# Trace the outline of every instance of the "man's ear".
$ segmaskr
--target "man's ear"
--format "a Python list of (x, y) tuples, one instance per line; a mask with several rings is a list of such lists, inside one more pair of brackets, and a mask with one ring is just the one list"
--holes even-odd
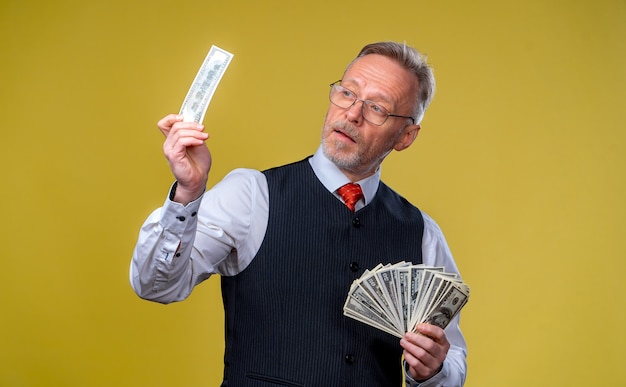
[(395, 151), (401, 151), (409, 147), (413, 143), (417, 136), (421, 127), (419, 124), (413, 124), (411, 125), (407, 125), (403, 130), (394, 147)]

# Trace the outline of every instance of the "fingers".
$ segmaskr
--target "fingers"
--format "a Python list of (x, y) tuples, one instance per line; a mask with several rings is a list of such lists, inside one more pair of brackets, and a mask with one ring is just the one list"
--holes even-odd
[(444, 330), (437, 326), (429, 324), (418, 324), (416, 327), (417, 332), (434, 340), (438, 342), (443, 342), (443, 341), (447, 342), (447, 338), (445, 334)]
[(166, 126), (172, 121), (167, 121), (163, 127), (162, 131), (167, 132), (167, 136), (163, 146), (164, 152), (166, 156), (169, 160), (175, 159), (183, 156), (186, 152), (187, 148), (201, 146), (208, 139), (209, 135), (204, 130), (204, 126), (193, 122), (184, 122), (174, 119), (171, 127)]
[[(200, 131), (204, 129), (203, 125), (198, 123), (192, 122), (183, 122), (183, 115), (174, 114), (170, 114), (158, 121), (157, 125), (161, 132), (167, 137), (176, 129), (191, 129), (200, 130)], [(199, 136), (203, 137), (204, 135)]]
[(166, 137), (163, 146), (163, 152), (169, 163), (173, 174), (178, 183), (175, 200), (182, 202), (188, 202), (198, 197), (204, 191), (212, 160), (206, 142), (209, 136), (204, 130), (204, 126), (194, 122), (184, 122), (182, 115), (170, 114), (158, 121), (157, 126)]
[(167, 137), (173, 125), (177, 122), (181, 122), (183, 121), (183, 117), (179, 115), (175, 114), (170, 114), (158, 121), (157, 125), (163, 134)]
[(418, 333), (407, 333), (400, 343), (404, 350), (405, 361), (409, 364), (410, 370), (415, 380), (424, 380), (430, 378), (438, 372), (444, 361), (450, 346), (444, 331), (439, 327), (427, 324), (419, 324), (416, 328)]
[(173, 114), (169, 114), (158, 121), (157, 126), (166, 137), (164, 148), (166, 155), (171, 154), (173, 149), (176, 148), (174, 153), (180, 153), (185, 150), (186, 147), (202, 145), (208, 138), (208, 134), (204, 132), (204, 126), (201, 124), (193, 122), (183, 122), (183, 115)]

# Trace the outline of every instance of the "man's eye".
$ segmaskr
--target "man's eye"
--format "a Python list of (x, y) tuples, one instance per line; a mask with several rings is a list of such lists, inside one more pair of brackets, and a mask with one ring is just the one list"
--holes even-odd
[(386, 109), (381, 106), (371, 103), (369, 107), (372, 112), (381, 115), (385, 115), (386, 113)]
[(343, 90), (342, 92), (342, 96), (345, 98), (355, 98), (353, 93), (351, 91), (347, 90)]

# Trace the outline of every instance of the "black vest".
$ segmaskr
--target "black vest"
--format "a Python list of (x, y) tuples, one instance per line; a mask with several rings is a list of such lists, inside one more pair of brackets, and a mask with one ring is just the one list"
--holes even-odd
[(226, 348), (223, 386), (236, 387), (303, 386), (322, 387), (345, 386), (401, 386), (403, 378), (401, 363), (402, 350), (398, 338), (343, 315), (343, 306), (351, 284), (366, 270), (380, 263), (395, 263), (402, 260), (421, 264), (421, 244), (423, 232), (423, 219), (419, 210), (381, 182), (374, 200), (354, 214), (328, 191), (316, 177), (308, 161), (302, 161), (265, 171), (269, 188), (269, 217), (268, 226), (262, 245), (249, 267), (234, 277), (222, 277), (222, 293), (226, 318)]

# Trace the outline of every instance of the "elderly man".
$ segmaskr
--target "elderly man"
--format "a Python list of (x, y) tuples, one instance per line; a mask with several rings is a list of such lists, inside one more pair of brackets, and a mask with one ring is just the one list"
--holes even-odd
[(163, 207), (153, 212), (143, 225), (131, 264), (131, 284), (139, 297), (163, 303), (184, 300), (198, 284), (213, 274), (221, 275), (226, 322), (223, 386), (400, 386), (403, 378), (408, 386), (462, 386), (466, 375), (466, 346), (456, 317), (445, 330), (435, 325), (419, 324), (416, 333), (408, 333), (401, 339), (344, 316), (342, 308), (351, 283), (367, 269), (382, 263), (394, 263), (401, 260), (443, 267), (449, 272), (459, 273), (438, 224), (381, 181), (381, 163), (392, 150), (405, 151), (417, 137), (424, 112), (432, 98), (435, 86), (432, 71), (421, 54), (406, 45), (390, 42), (368, 44), (348, 66), (340, 81), (330, 84), (330, 102), (322, 130), (321, 144), (314, 155), (293, 163), (263, 171), (237, 168), (207, 192), (206, 186), (212, 158), (206, 143), (209, 136), (201, 124), (184, 121), (179, 115), (167, 115), (157, 125), (166, 138), (163, 149), (176, 180)]

